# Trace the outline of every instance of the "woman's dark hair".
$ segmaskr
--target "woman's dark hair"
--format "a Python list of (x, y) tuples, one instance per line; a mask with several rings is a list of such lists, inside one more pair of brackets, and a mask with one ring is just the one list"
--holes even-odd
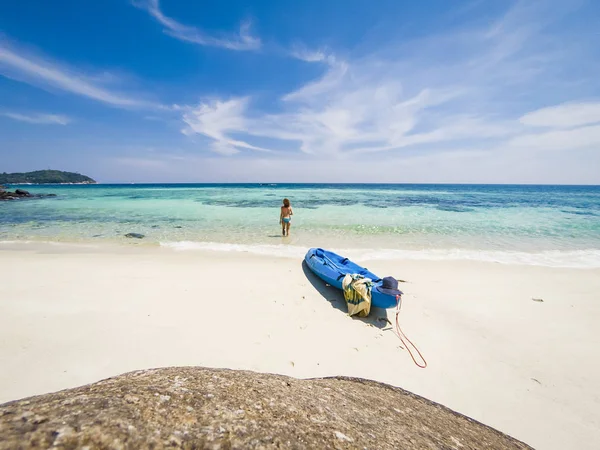
[(289, 208), (290, 207), (290, 203), (289, 199), (285, 198), (283, 200), (283, 204), (284, 206)]

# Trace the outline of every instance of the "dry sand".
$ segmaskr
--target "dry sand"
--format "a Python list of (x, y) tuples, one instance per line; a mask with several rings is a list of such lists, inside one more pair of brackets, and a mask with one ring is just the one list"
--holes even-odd
[[(388, 325), (378, 319), (387, 313), (375, 308), (368, 319), (352, 319), (346, 316), (342, 295), (310, 275), (298, 259), (220, 252), (176, 252), (168, 249), (119, 247), (90, 248), (36, 244), (14, 244), (0, 247), (0, 402), (82, 385), (135, 369), (182, 365), (235, 368), (284, 374), (302, 378), (335, 375), (359, 376), (396, 385), (445, 405), (541, 449), (600, 448), (600, 270), (566, 269), (470, 262), (371, 261), (366, 265), (376, 273), (406, 279), (401, 317), (402, 328), (420, 349), (430, 365), (424, 370), (416, 367)], [(393, 309), (386, 314), (393, 322)]]

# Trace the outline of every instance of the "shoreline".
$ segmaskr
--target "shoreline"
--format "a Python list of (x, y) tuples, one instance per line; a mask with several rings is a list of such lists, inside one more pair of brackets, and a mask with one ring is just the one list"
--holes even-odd
[(133, 370), (173, 366), (200, 366), (252, 370), (306, 378), (328, 376), (355, 376), (391, 384), (421, 395), (539, 448), (593, 448), (600, 445), (600, 394), (596, 381), (600, 376), (600, 364), (594, 356), (600, 342), (596, 329), (600, 314), (596, 293), (600, 291), (600, 271), (462, 261), (371, 260), (368, 267), (380, 276), (394, 275), (409, 282), (400, 284), (405, 293), (400, 320), (402, 328), (430, 363), (427, 369), (418, 369), (388, 325), (377, 318), (393, 319), (393, 310), (373, 310), (367, 319), (348, 319), (341, 293), (326, 286), (307, 271), (298, 259), (240, 252), (198, 251), (187, 252), (142, 245), (83, 247), (78, 245), (0, 245), (0, 322), (0, 363), (5, 370), (0, 374), (0, 402), (81, 385)]
[[(592, 248), (586, 249), (529, 251), (509, 250), (484, 250), (465, 248), (372, 248), (367, 247), (345, 248), (334, 246), (325, 247), (356, 261), (393, 261), (397, 260), (416, 261), (431, 261), (460, 262), (467, 261), (515, 266), (526, 266), (587, 270), (600, 270), (600, 249)], [(113, 238), (87, 238), (56, 240), (45, 238), (8, 239), (4, 240), (0, 237), (0, 250), (23, 250), (46, 247), (72, 249), (79, 247), (98, 250), (109, 249), (116, 251), (123, 249), (148, 248), (181, 253), (216, 252), (235, 254), (250, 254), (280, 258), (302, 258), (311, 247), (302, 242), (296, 242), (283, 238), (274, 244), (205, 241), (158, 241), (150, 239), (139, 239), (117, 236)]]

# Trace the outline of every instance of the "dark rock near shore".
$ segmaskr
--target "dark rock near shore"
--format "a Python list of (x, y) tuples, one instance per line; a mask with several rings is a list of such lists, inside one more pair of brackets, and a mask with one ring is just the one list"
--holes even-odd
[(138, 233), (127, 233), (125, 236), (125, 237), (130, 238), (141, 239), (145, 238), (145, 235)]
[(17, 189), (13, 192), (7, 191), (0, 189), (0, 201), (5, 200), (28, 199), (54, 197), (56, 197), (56, 194), (32, 194), (26, 190)]
[(404, 390), (368, 380), (342, 377), (302, 380), (282, 376), (240, 371), (186, 367), (137, 371), (112, 378), (90, 385), (12, 402), (0, 406), (0, 449), (92, 448), (97, 449), (124, 448), (181, 448), (188, 449), (221, 448), (284, 448), (311, 449), (315, 448), (440, 449), (531, 449), (527, 445), (461, 414)]
[(32, 197), (31, 196), (27, 191), (23, 191), (19, 189), (18, 189), (14, 192), (7, 191), (3, 190), (0, 190), (0, 200), (10, 200), (28, 197)]

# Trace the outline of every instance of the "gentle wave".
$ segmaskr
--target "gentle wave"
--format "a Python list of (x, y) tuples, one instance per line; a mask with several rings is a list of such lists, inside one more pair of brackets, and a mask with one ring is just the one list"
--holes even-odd
[[(460, 249), (401, 250), (397, 249), (335, 249), (333, 250), (356, 260), (414, 260), (457, 261), (464, 260), (497, 263), (511, 265), (528, 265), (561, 268), (572, 268), (589, 269), (600, 268), (600, 249), (594, 249), (567, 251), (519, 252), (515, 251), (483, 251)], [(258, 245), (206, 242), (179, 241), (181, 242), (161, 242), (160, 246), (179, 251), (199, 251), (240, 252), (271, 256), (291, 258), (303, 258), (309, 248), (289, 245)]]
[[(335, 252), (347, 256), (356, 261), (389, 260), (455, 261), (473, 261), (498, 263), (508, 265), (523, 265), (561, 268), (594, 269), (600, 268), (600, 249), (575, 250), (563, 251), (557, 250), (538, 252), (500, 251), (453, 249), (426, 249), (422, 250), (333, 248)], [(176, 242), (160, 242), (161, 247), (177, 251), (205, 251), (246, 253), (267, 256), (302, 259), (307, 252), (308, 247), (281, 244), (277, 245), (241, 244), (210, 242), (180, 241)], [(69, 242), (18, 240), (0, 240), (0, 245), (49, 245), (59, 247), (98, 249), (103, 247), (95, 244)]]

